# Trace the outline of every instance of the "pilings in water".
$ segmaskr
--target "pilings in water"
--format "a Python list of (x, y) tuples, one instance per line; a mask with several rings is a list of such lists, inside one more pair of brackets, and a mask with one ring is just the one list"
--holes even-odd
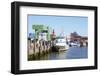
[(41, 56), (49, 53), (51, 48), (51, 42), (50, 41), (36, 40), (32, 40), (28, 39), (28, 60), (32, 60), (33, 58), (33, 60), (37, 58), (37, 57), (41, 57)]
[(86, 41), (80, 41), (80, 47), (87, 47), (88, 46), (88, 42)]

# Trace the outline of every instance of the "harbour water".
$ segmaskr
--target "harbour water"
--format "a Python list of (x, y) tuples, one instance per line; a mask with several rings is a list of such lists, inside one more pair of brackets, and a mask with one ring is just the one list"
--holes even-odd
[(40, 57), (38, 57), (34, 60), (56, 60), (69, 59), (81, 59), (88, 58), (88, 48), (86, 47), (69, 47), (69, 49), (65, 51), (57, 52), (51, 52)]

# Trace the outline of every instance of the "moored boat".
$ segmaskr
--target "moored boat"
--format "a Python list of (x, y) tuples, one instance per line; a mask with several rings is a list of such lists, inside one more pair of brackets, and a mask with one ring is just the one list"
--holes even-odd
[(54, 45), (58, 52), (59, 51), (65, 51), (69, 49), (69, 47), (67, 43), (65, 42), (67, 42), (65, 38), (63, 37), (57, 37), (55, 41), (55, 45)]

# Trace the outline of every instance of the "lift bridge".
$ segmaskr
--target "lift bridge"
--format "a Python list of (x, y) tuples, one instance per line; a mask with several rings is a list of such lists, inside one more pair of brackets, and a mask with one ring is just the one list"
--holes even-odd
[(35, 30), (35, 39), (39, 39), (40, 41), (41, 38), (45, 40), (50, 41), (51, 39), (50, 34), (51, 36), (50, 32), (51, 28), (49, 26), (39, 25), (34, 25), (33, 24), (32, 29)]

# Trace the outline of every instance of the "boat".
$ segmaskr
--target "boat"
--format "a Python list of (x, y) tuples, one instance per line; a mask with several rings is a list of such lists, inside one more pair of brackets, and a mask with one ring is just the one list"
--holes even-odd
[(59, 51), (65, 51), (69, 49), (69, 47), (65, 38), (66, 37), (57, 37), (55, 40), (55, 45), (54, 45), (58, 52)]
[(72, 46), (80, 47), (80, 43), (76, 42), (70, 42), (69, 45)]

